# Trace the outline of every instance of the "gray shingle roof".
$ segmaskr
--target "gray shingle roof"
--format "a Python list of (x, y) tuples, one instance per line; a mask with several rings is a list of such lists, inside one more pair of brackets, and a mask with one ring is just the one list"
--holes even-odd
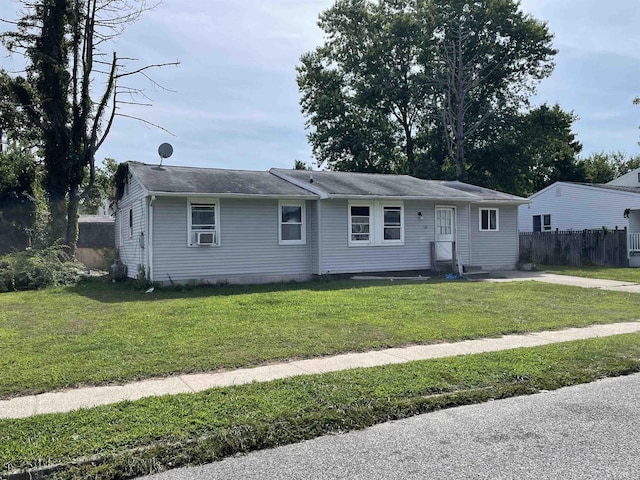
[(405, 175), (392, 175), (346, 172), (311, 171), (278, 169), (270, 170), (281, 177), (294, 179), (298, 185), (308, 186), (330, 197), (383, 197), (406, 198), (419, 198), (441, 200), (454, 200), (475, 202), (490, 201), (505, 201), (519, 203), (528, 203), (527, 199), (460, 182), (425, 180)]
[(317, 198), (314, 194), (264, 171), (229, 170), (225, 169), (201, 168), (174, 166), (163, 166), (151, 165), (134, 162), (129, 162), (129, 169), (141, 182), (148, 191), (156, 193), (212, 194), (216, 196), (220, 194), (292, 197), (300, 197)]
[(440, 181), (441, 184), (451, 188), (472, 194), (482, 201), (499, 201), (520, 202), (525, 203), (529, 201), (521, 197), (490, 189), (457, 181)]
[(347, 198), (405, 198), (476, 202), (493, 201), (519, 203), (527, 203), (526, 199), (496, 191), (459, 182), (424, 180), (406, 175), (398, 175), (340, 172), (273, 169), (268, 172), (264, 171), (231, 170), (223, 169), (149, 165), (136, 162), (128, 162), (129, 170), (144, 186), (150, 192), (156, 194), (172, 194), (260, 196), (314, 198), (322, 197)]

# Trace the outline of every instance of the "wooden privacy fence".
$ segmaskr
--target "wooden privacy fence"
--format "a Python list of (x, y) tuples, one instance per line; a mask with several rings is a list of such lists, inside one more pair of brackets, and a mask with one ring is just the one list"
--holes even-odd
[(519, 249), (521, 261), (526, 262), (530, 261), (550, 265), (566, 265), (577, 266), (594, 265), (614, 267), (628, 267), (627, 250), (627, 228), (623, 230), (612, 230), (600, 229), (594, 230), (572, 231), (521, 232), (519, 238)]

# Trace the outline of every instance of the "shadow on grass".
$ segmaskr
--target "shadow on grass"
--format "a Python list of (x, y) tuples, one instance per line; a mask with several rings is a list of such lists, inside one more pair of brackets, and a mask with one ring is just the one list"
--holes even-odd
[(104, 303), (139, 302), (144, 301), (158, 301), (168, 299), (178, 299), (256, 294), (306, 290), (315, 292), (345, 290), (358, 290), (366, 288), (382, 286), (400, 286), (410, 284), (420, 284), (429, 285), (460, 282), (448, 280), (443, 276), (432, 276), (427, 280), (416, 281), (412, 280), (353, 280), (350, 275), (338, 275), (327, 278), (318, 278), (303, 282), (295, 282), (243, 285), (231, 285), (227, 284), (211, 285), (180, 285), (165, 287), (155, 287), (152, 293), (145, 293), (147, 289), (132, 281), (113, 283), (107, 279), (88, 279), (75, 285), (64, 288), (65, 292), (76, 294)]

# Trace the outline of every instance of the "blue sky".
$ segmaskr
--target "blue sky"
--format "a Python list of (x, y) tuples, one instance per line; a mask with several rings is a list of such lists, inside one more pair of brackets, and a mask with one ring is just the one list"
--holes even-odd
[[(180, 61), (180, 66), (161, 69), (151, 73), (154, 80), (175, 92), (165, 92), (147, 84), (140, 84), (153, 102), (153, 107), (128, 107), (123, 113), (140, 116), (171, 131), (175, 136), (131, 120), (119, 117), (108, 139), (98, 153), (98, 158), (112, 157), (119, 161), (132, 160), (154, 163), (158, 162), (157, 145), (167, 141), (174, 146), (174, 154), (167, 164), (265, 170), (271, 167), (291, 168), (296, 158), (308, 162), (312, 160), (300, 109), (295, 69), (302, 54), (321, 44), (323, 34), (316, 25), (318, 14), (334, 4), (331, 0), (166, 0), (128, 29), (115, 46), (120, 55), (142, 59), (140, 64)], [(640, 95), (640, 2), (634, 0), (522, 0), (522, 10), (547, 23), (555, 36), (554, 45), (560, 50), (553, 75), (540, 84), (535, 103), (557, 103), (581, 117), (574, 128), (584, 146), (584, 155), (599, 151), (623, 151), (630, 155), (640, 154), (640, 106), (632, 105), (633, 97)], [(16, 2), (3, 0), (0, 4), (0, 17), (15, 18)], [(2, 56), (1, 61), (4, 68), (15, 68), (19, 61)]]

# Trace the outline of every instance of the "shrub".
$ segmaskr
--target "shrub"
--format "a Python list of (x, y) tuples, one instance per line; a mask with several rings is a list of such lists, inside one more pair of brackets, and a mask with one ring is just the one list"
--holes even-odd
[(19, 290), (29, 290), (46, 288), (50, 286), (67, 285), (75, 283), (80, 279), (83, 269), (83, 265), (68, 256), (58, 244), (54, 246), (42, 249), (33, 249), (21, 252), (8, 254), (0, 258), (0, 292)]

